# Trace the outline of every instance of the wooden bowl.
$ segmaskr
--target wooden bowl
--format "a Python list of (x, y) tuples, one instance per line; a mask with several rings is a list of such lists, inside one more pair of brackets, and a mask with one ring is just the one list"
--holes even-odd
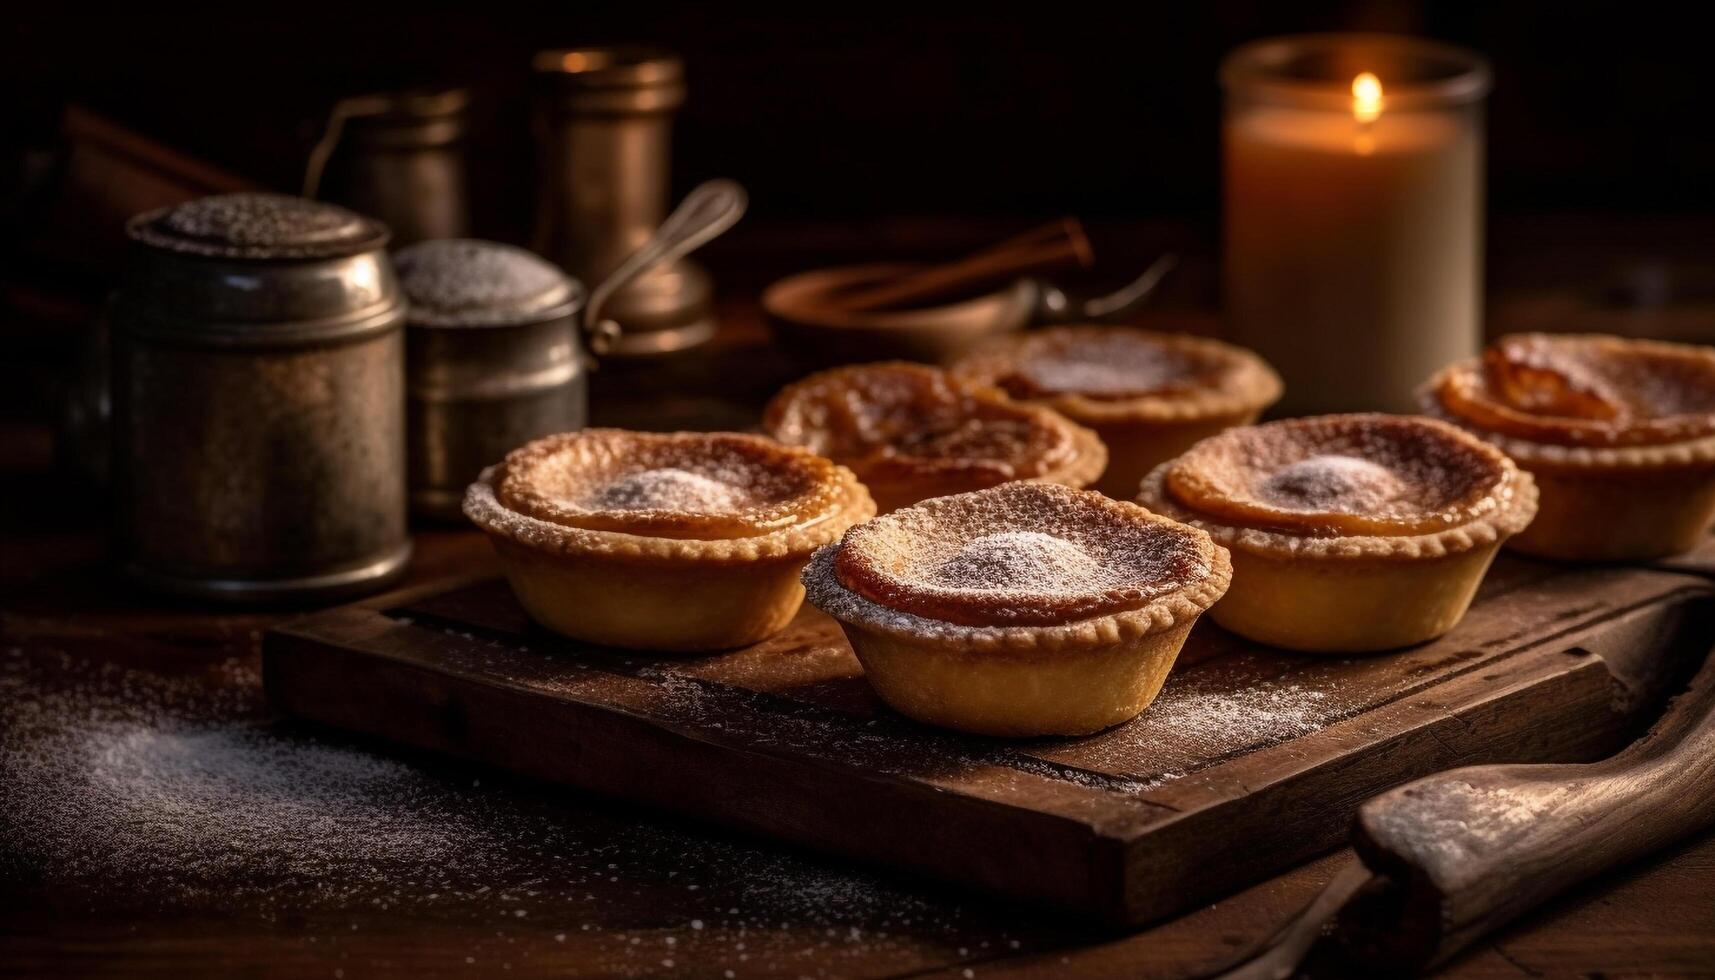
[(772, 284), (763, 292), (762, 305), (777, 342), (797, 363), (814, 367), (892, 359), (939, 363), (952, 360), (990, 336), (1023, 328), (1033, 317), (1038, 301), (1038, 288), (1031, 282), (1023, 279), (999, 290), (955, 303), (918, 309), (869, 312), (845, 312), (824, 298), (836, 290), (901, 274), (918, 267), (907, 262), (826, 268), (793, 275)]

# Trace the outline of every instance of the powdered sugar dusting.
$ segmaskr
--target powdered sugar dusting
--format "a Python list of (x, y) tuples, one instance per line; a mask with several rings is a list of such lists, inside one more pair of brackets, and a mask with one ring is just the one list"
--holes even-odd
[(595, 509), (614, 510), (669, 510), (704, 513), (733, 512), (746, 504), (746, 495), (743, 489), (716, 478), (678, 468), (656, 468), (626, 474), (596, 489), (587, 503)]
[(363, 223), (354, 213), (333, 205), (274, 193), (233, 193), (200, 198), (175, 207), (160, 220), (163, 226), (185, 237), (236, 246), (288, 246), (348, 236)]
[(941, 564), (928, 572), (927, 579), (940, 585), (983, 590), (1061, 590), (1100, 581), (1102, 571), (1096, 560), (1077, 544), (1064, 538), (1036, 531), (1002, 531), (973, 538)]
[(1565, 807), (1577, 791), (1571, 786), (1535, 782), (1522, 786), (1447, 779), (1437, 779), (1415, 789), (1412, 807), (1382, 807), (1372, 815), (1378, 833), (1387, 839), (1408, 842), (1449, 863), (1488, 859), (1509, 843), (1517, 844), (1541, 827), (1540, 820), (1546, 814)]
[(1021, 386), (1042, 394), (1075, 393), (1098, 397), (1133, 396), (1161, 392), (1184, 384), (1205, 369), (1189, 356), (1143, 337), (1120, 331), (1081, 337), (1080, 342), (1042, 351), (1021, 363), (1015, 371)]
[(1403, 481), (1387, 467), (1371, 461), (1344, 454), (1319, 454), (1290, 464), (1271, 475), (1260, 485), (1259, 492), (1266, 499), (1287, 509), (1316, 512), (1341, 511), (1360, 514), (1385, 511), (1405, 490)]
[(575, 288), (560, 269), (527, 250), (499, 243), (468, 239), (430, 239), (401, 250), (393, 257), (401, 284), (412, 305), (412, 322), (433, 325), (475, 325), (522, 320), (563, 305), (575, 294)]

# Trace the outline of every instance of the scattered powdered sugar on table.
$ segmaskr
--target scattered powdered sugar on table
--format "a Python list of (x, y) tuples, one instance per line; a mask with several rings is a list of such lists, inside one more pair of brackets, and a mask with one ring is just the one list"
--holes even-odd
[(1293, 674), (1275, 676), (1267, 664), (1240, 656), (1234, 660), (1195, 665), (1174, 672), (1156, 699), (1137, 719), (1104, 733), (1072, 743), (1037, 746), (1031, 751), (1056, 762), (1127, 775), (1145, 789), (1207, 769), (1220, 760), (1276, 746), (1320, 731), (1362, 710), (1364, 706), (1342, 697), (1335, 683)]
[[(237, 660), (205, 673), (168, 677), (63, 657), (58, 664), (13, 648), (0, 659), (0, 879), (41, 882), (60, 902), (215, 914), (272, 922), (305, 916), (344, 927), (343, 915), (381, 911), (411, 919), (491, 921), (575, 932), (585, 942), (608, 942), (617, 972), (643, 970), (696, 948), (717, 958), (775, 971), (782, 956), (875, 954), (880, 947), (907, 957), (924, 943), (953, 945), (997, 930), (973, 905), (904, 888), (875, 875), (641, 816), (634, 810), (565, 803), (574, 793), (470, 767), (413, 761), (315, 736), (267, 717), (255, 668)], [(311, 932), (292, 933), (305, 942), (338, 940)], [(511, 943), (503, 929), (489, 946)]]
[(268, 901), (280, 888), (394, 893), (393, 873), (405, 879), (470, 870), (491, 857), (489, 836), (454, 813), (417, 769), (389, 758), (305, 737), (292, 737), (243, 711), (202, 704), (188, 685), (107, 669), (91, 687), (36, 695), (7, 694), (8, 736), (0, 746), (0, 773), (4, 778), (0, 824), (51, 877), (98, 884), (115, 874), (150, 881), (161, 899), (193, 895), (206, 889), (256, 890)]
[(430, 801), (412, 797), (418, 773), (399, 762), (344, 747), (285, 739), (261, 727), (227, 726), (173, 730), (122, 724), (96, 730), (82, 738), (72, 759), (83, 769), (82, 792), (67, 796), (68, 806), (80, 809), (77, 831), (58, 842), (65, 859), (86, 860), (106, 842), (96, 837), (129, 827), (128, 853), (151, 877), (170, 878), (194, 854), (192, 867), (201, 874), (258, 865), (288, 875), (315, 875), (342, 863), (378, 869), (399, 864), (429, 866), (466, 858), (459, 853), (483, 842), (445, 813), (430, 821), (417, 805)]
[(719, 513), (737, 510), (746, 503), (745, 490), (713, 477), (678, 468), (656, 468), (626, 474), (600, 487), (589, 500), (590, 509), (611, 510), (666, 510), (700, 513)]
[(1268, 745), (1321, 730), (1344, 710), (1328, 692), (1291, 683), (1262, 685), (1230, 690), (1199, 688), (1195, 684), (1164, 691), (1148, 711), (1149, 726), (1176, 732), (1179, 737), (1200, 745), (1223, 744), (1237, 748)]

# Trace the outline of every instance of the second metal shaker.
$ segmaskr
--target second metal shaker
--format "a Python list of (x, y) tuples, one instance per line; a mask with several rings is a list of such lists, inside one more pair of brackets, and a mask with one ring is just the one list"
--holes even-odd
[[(672, 114), (685, 100), (683, 66), (676, 56), (650, 48), (618, 47), (545, 51), (536, 56), (536, 136), (540, 151), (540, 188), (534, 248), (586, 283), (601, 282), (648, 239), (662, 221), (667, 209)], [(623, 356), (667, 353), (705, 342), (715, 330), (709, 276), (693, 262), (679, 258), (650, 270), (614, 294), (605, 312), (624, 329), (612, 353)]]
[(584, 302), (584, 289), (556, 267), (525, 250), (493, 242), (455, 239), (426, 241), (397, 252), (394, 264), (411, 309), (407, 331), (408, 445), (410, 498), (414, 513), (438, 519), (462, 520), (460, 506), (466, 488), (482, 470), (512, 449), (543, 435), (582, 428), (587, 418), (587, 379), (576, 317)]

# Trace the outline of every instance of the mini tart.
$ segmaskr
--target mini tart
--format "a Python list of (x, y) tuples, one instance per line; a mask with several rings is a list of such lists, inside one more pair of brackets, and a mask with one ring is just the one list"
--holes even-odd
[(1200, 440), (1228, 428), (1249, 423), (1282, 395), (1279, 375), (1253, 352), (1212, 339), (1123, 327), (1065, 326), (1002, 337), (953, 364), (952, 371), (960, 379), (998, 389), (1014, 399), (1051, 408), (1096, 432), (1108, 449), (1108, 467), (1093, 487), (1117, 499), (1132, 499), (1143, 477), (1159, 463), (1177, 456)]
[(922, 722), (975, 733), (1008, 736), (1071, 735), (1095, 732), (1135, 717), (1155, 698), (1194, 622), (1226, 589), (1231, 571), (1227, 553), (1205, 533), (1089, 491), (1044, 484), (1014, 483), (971, 493), (935, 498), (855, 527), (838, 543), (819, 550), (803, 574), (810, 602), (840, 622), (876, 693), (895, 710)]
[(1402, 647), (1438, 637), (1458, 624), (1501, 543), (1527, 526), (1537, 509), (1533, 480), (1496, 449), (1450, 425), (1422, 417), (1358, 414), (1304, 418), (1230, 430), (1200, 443), (1183, 456), (1158, 467), (1145, 480), (1138, 500), (1152, 510), (1203, 529), (1232, 552), (1234, 584), (1210, 615), (1223, 627), (1255, 641), (1308, 652), (1367, 652)]
[(850, 471), (807, 451), (752, 435), (729, 433), (652, 433), (591, 429), (542, 438), (510, 453), (503, 462), (484, 471), (466, 493), (464, 511), (493, 541), (514, 592), (529, 615), (542, 626), (575, 639), (636, 649), (692, 651), (729, 648), (759, 641), (783, 628), (799, 609), (804, 593), (797, 576), (812, 553), (875, 512), (872, 501)]
[(837, 368), (815, 374), (784, 388), (765, 409), (763, 429), (781, 442), (803, 446), (851, 468), (873, 495), (882, 514), (931, 497), (976, 490), (1023, 479), (1081, 488), (1097, 477), (1107, 465), (1107, 451), (1095, 433), (1046, 408), (1016, 403), (956, 380), (939, 369), (906, 362), (887, 362)]
[(1535, 522), (1508, 544), (1520, 552), (1560, 559), (1600, 561), (1649, 559), (1690, 550), (1704, 539), (1715, 520), (1715, 349), (1597, 335), (1522, 334), (1503, 338), (1480, 357), (1441, 370), (1419, 393), (1426, 412), (1459, 425), (1493, 443), (1535, 476), (1541, 492), (1541, 509)]

